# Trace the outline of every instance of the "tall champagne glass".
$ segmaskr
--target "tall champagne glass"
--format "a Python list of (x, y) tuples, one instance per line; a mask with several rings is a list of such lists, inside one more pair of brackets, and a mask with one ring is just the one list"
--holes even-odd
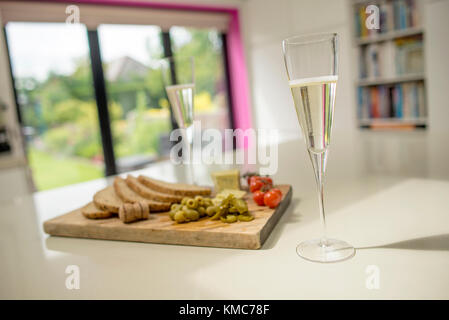
[(196, 184), (195, 176), (193, 171), (192, 154), (193, 130), (194, 110), (194, 93), (195, 89), (194, 72), (194, 62), (193, 57), (176, 59), (173, 57), (162, 59), (160, 63), (162, 75), (166, 91), (171, 107), (173, 115), (178, 126), (181, 130), (181, 136), (184, 149), (183, 160), (187, 159), (189, 182)]
[(297, 247), (297, 252), (300, 257), (317, 262), (336, 262), (352, 257), (356, 250), (344, 241), (328, 238), (326, 234), (326, 219), (325, 215), (323, 182), (325, 173), (328, 150), (330, 141), (338, 75), (338, 51), (337, 46), (338, 36), (334, 33), (329, 34), (317, 34), (298, 36), (285, 39), (282, 43), (285, 64), (291, 91), (298, 119), (313, 167), (316, 180), (321, 222), (323, 231), (321, 238), (300, 243)]

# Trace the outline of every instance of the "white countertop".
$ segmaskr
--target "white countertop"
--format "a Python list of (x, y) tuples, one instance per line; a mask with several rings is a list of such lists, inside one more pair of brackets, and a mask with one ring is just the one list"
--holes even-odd
[[(104, 187), (109, 180), (103, 179), (38, 193), (0, 198), (0, 298), (87, 299), (119, 298), (154, 299), (386, 299), (394, 298), (449, 299), (449, 181), (409, 175), (375, 175), (364, 167), (363, 163), (342, 150), (330, 154), (326, 187), (326, 200), (329, 235), (349, 242), (357, 248), (356, 255), (350, 260), (332, 264), (321, 264), (309, 262), (298, 257), (294, 249), (300, 241), (318, 237), (321, 233), (313, 174), (302, 142), (295, 141), (281, 145), (279, 151), (280, 161), (275, 183), (292, 183), (294, 192), (291, 205), (260, 250), (242, 250), (50, 237), (43, 233), (42, 222), (78, 207), (90, 200), (94, 192)], [(164, 161), (139, 172), (172, 181), (180, 179), (181, 168)], [(80, 290), (67, 290), (65, 284), (67, 275), (65, 271), (68, 265), (77, 265), (80, 269)], [(368, 265), (379, 271), (379, 289), (368, 289), (366, 285)], [(1, 178), (3, 187), (9, 182)]]

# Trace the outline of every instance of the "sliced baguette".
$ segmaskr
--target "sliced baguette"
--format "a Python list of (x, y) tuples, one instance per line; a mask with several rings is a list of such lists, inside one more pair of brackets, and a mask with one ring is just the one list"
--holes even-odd
[(187, 184), (175, 183), (170, 183), (158, 180), (141, 175), (137, 178), (139, 182), (148, 187), (159, 192), (166, 193), (173, 195), (186, 197), (193, 197), (199, 195), (204, 196), (208, 196), (211, 194), (211, 190), (206, 187), (201, 187)]
[(118, 213), (120, 207), (123, 203), (123, 202), (116, 194), (112, 185), (108, 187), (99, 191), (94, 195), (93, 200), (94, 203), (97, 208), (101, 210), (108, 211), (112, 213)]
[(164, 202), (176, 203), (181, 202), (183, 197), (166, 193), (159, 192), (148, 187), (139, 182), (139, 181), (135, 176), (128, 175), (126, 179), (126, 183), (128, 187), (141, 196), (147, 199), (152, 200)]
[(90, 202), (85, 206), (81, 209), (82, 214), (87, 218), (92, 219), (104, 219), (112, 217), (113, 214), (111, 212), (100, 209), (98, 209), (94, 203)]
[(128, 187), (125, 180), (117, 176), (114, 180), (114, 188), (115, 192), (120, 198), (123, 202), (128, 203), (144, 202), (148, 204), (150, 212), (156, 212), (167, 211), (170, 209), (171, 203), (169, 202), (164, 202), (149, 200), (141, 196)]

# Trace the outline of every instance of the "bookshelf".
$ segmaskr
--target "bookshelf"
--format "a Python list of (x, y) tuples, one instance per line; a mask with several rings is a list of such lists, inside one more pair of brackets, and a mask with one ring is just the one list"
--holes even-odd
[[(425, 32), (422, 26), (422, 2), (418, 0), (353, 0), (351, 9), (353, 18), (354, 40), (358, 55), (356, 88), (357, 124), (360, 129), (395, 130), (405, 130), (426, 129), (428, 125), (427, 119), (426, 86), (425, 88), (426, 77), (424, 66), (424, 40)], [(365, 22), (372, 12), (366, 12), (367, 5), (376, 5), (379, 9), (379, 29), (367, 28)]]
[(420, 74), (409, 74), (391, 77), (377, 77), (373, 79), (362, 79), (357, 82), (358, 86), (369, 86), (382, 85), (399, 83), (410, 82), (424, 81), (426, 76), (422, 73), (418, 73)]
[(357, 37), (356, 41), (358, 45), (364, 45), (372, 43), (387, 41), (410, 36), (419, 35), (423, 34), (423, 29), (419, 27), (411, 27), (406, 29), (400, 30), (395, 30), (387, 32), (388, 33), (374, 35), (369, 37)]

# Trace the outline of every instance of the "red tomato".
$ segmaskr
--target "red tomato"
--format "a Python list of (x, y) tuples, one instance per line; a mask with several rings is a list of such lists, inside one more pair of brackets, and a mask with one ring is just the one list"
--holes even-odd
[(280, 189), (276, 188), (272, 188), (271, 191), (276, 192), (281, 196), (282, 199), (282, 191)]
[(268, 177), (261, 177), (262, 181), (266, 182), (265, 183), (270, 185), (273, 186), (273, 182), (272, 178)]
[(248, 185), (249, 187), (251, 180), (252, 177), (258, 175), (254, 172), (248, 172), (242, 175), (244, 176), (241, 177), (245, 178)]
[(272, 189), (272, 190), (269, 191), (265, 193), (264, 198), (264, 204), (270, 208), (272, 209), (278, 206), (282, 198), (282, 195), (277, 192), (278, 191)]
[[(250, 185), (250, 191), (253, 192), (255, 192), (251, 190), (251, 185), (252, 185), (257, 189), (253, 189), (256, 191), (259, 190), (263, 188), (266, 189), (263, 191), (266, 191), (272, 188), (273, 184), (272, 179), (268, 177), (255, 176), (251, 176), (249, 180), (250, 182), (249, 187)], [(260, 184), (261, 182), (262, 184), (262, 185)]]
[(264, 185), (265, 184), (261, 181), (256, 179), (252, 179), (250, 183), (250, 184), (249, 188), (251, 193), (253, 193), (261, 189)]
[(253, 199), (256, 203), (256, 204), (260, 206), (264, 206), (264, 198), (265, 192), (260, 191), (256, 191), (253, 195)]
[(250, 183), (256, 180), (259, 180), (260, 176), (254, 175), (249, 177), (248, 178), (249, 184), (252, 184)]

